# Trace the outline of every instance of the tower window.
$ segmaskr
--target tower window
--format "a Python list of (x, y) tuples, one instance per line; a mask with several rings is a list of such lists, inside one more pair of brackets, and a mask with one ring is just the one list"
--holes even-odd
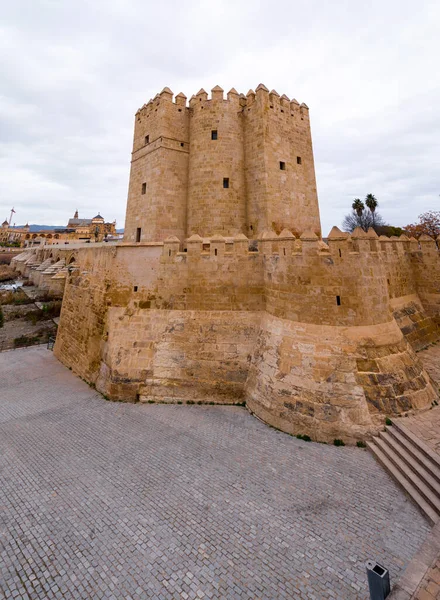
[(182, 141), (180, 144), (181, 147), (184, 147), (184, 143)]
[(146, 182), (145, 182), (143, 183), (142, 184), (142, 195), (146, 194)]
[(149, 144), (149, 135), (148, 135), (146, 136), (145, 137), (145, 145)]
[(223, 178), (223, 188), (229, 188), (229, 178)]
[(280, 160), (279, 166), (280, 164), (280, 170), (286, 170), (286, 166), (285, 162), (281, 161)]
[(138, 286), (134, 286), (133, 289), (134, 292), (137, 292), (138, 290)]
[(136, 242), (140, 242), (141, 240), (141, 228), (137, 228), (136, 231)]
[(302, 160), (301, 157), (297, 156), (297, 164), (302, 164)]
[(211, 139), (213, 140), (217, 140), (218, 138), (218, 131), (216, 130), (212, 130), (211, 133)]
[(338, 294), (338, 296), (336, 296), (336, 302), (339, 307), (341, 304), (341, 298)]

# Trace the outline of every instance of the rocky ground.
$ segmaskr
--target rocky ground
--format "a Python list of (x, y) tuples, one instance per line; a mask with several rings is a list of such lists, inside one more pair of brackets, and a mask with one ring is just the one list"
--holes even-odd
[(0, 288), (0, 351), (48, 342), (49, 338), (55, 336), (57, 327), (53, 319), (58, 317), (61, 309), (61, 301), (55, 301), (49, 298), (43, 293), (32, 286), (27, 286), (13, 291)]
[(0, 264), (0, 282), (3, 282), (12, 280), (15, 278), (16, 274), (12, 268), (8, 265), (6, 264)]

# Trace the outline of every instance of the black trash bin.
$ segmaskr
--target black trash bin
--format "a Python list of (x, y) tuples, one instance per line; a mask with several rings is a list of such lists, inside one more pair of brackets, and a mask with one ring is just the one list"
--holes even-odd
[(384, 600), (390, 593), (390, 583), (389, 572), (386, 568), (372, 560), (366, 561), (366, 567), (369, 587), (370, 595), (370, 600)]

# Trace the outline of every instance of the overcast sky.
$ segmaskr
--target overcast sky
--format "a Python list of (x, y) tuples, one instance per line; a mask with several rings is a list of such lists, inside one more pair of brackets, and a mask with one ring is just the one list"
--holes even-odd
[(190, 96), (202, 87), (208, 91), (218, 83), (226, 92), (232, 87), (244, 93), (261, 83), (310, 106), (319, 200), (324, 234), (335, 224), (340, 225), (354, 198), (375, 193), (383, 216), (391, 224), (404, 225), (415, 220), (423, 210), (440, 210), (440, 2), (392, 0), (330, 2), (326, 0), (212, 0), (198, 1), (97, 0), (4, 0), (1, 4), (0, 33), (0, 219), (7, 217), (12, 206), (16, 208), (15, 223), (65, 224), (77, 207), (81, 217), (93, 217), (98, 211), (108, 220), (116, 219), (119, 228), (124, 226), (134, 112), (165, 86)]

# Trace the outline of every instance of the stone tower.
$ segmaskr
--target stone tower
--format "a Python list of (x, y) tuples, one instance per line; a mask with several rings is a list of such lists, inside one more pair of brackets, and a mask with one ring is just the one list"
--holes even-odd
[(203, 89), (190, 99), (188, 108), (184, 94), (177, 94), (174, 103), (172, 91), (166, 88), (136, 113), (134, 138), (124, 241), (130, 243), (162, 241), (173, 234), (181, 240), (196, 233), (202, 236), (217, 234), (232, 236), (242, 233), (253, 239), (268, 229), (280, 234), (284, 228), (297, 233), (308, 229), (321, 235), (308, 107), (268, 89), (262, 84), (245, 96), (231, 88), (225, 100), (223, 90), (217, 85), (211, 92), (211, 100)]

